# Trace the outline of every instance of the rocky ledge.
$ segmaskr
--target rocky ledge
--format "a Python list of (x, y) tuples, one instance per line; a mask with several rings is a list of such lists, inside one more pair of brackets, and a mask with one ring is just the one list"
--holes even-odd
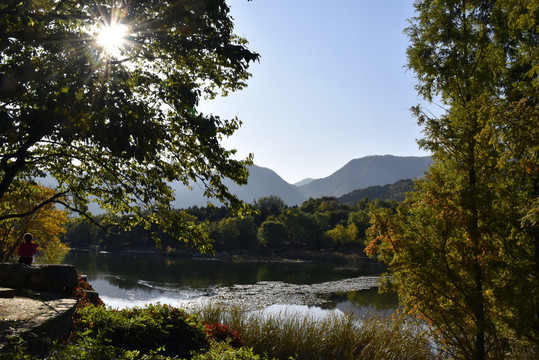
[(10, 339), (20, 337), (29, 342), (33, 353), (38, 354), (44, 352), (51, 345), (53, 340), (69, 335), (71, 328), (71, 319), (76, 309), (77, 301), (71, 297), (78, 284), (78, 275), (74, 267), (70, 265), (36, 265), (30, 266), (22, 264), (0, 263), (0, 352), (8, 344)]
[(37, 354), (45, 352), (55, 339), (61, 338), (68, 335), (71, 327), (71, 319), (75, 311), (77, 301), (74, 299), (59, 299), (47, 301), (22, 297), (16, 297), (12, 298), (0, 298), (0, 352), (10, 339), (20, 337), (31, 343), (32, 353)]
[(40, 264), (29, 266), (24, 264), (12, 263), (0, 263), (0, 287), (12, 288), (18, 291), (23, 290), (40, 291), (56, 293), (65, 296), (69, 296), (77, 286), (78, 282), (78, 275), (74, 266), (70, 265), (44, 264)]

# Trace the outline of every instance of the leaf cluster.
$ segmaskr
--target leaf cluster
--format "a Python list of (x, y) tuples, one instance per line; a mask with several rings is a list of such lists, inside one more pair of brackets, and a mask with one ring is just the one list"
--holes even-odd
[(534, 354), (539, 343), (537, 256), (538, 252), (537, 199), (539, 195), (537, 85), (537, 1), (504, 0), (496, 1), (446, 1), (423, 0), (415, 2), (416, 14), (406, 31), (410, 39), (407, 66), (417, 74), (417, 92), (428, 101), (441, 101), (445, 111), (438, 117), (418, 107), (412, 109), (425, 136), (417, 142), (421, 147), (432, 152), (435, 161), (424, 179), (416, 183), (417, 192), (409, 193), (396, 212), (375, 209), (371, 215), (370, 242), (366, 249), (368, 253), (389, 264), (391, 277), (386, 278), (399, 292), (399, 296), (407, 311), (419, 315), (430, 323), (442, 346), (442, 352), (457, 358), (520, 358), (520, 345)]
[[(66, 213), (56, 208), (55, 203), (47, 200), (54, 198), (61, 202), (63, 194), (58, 194), (55, 190), (45, 187), (26, 182), (17, 182), (13, 192), (7, 193), (0, 204), (0, 216), (6, 217), (0, 223), (0, 261), (10, 261), (15, 259), (17, 249), (22, 240), (25, 233), (32, 233), (38, 246), (39, 255), (37, 261), (49, 263), (60, 263), (69, 249), (59, 240), (65, 232), (65, 225), (68, 221)], [(23, 217), (9, 217), (14, 214), (27, 214)], [(35, 204), (42, 204), (36, 208)]]
[(153, 350), (169, 356), (189, 357), (191, 353), (209, 350), (209, 340), (204, 330), (204, 326), (194, 318), (182, 310), (165, 305), (156, 304), (141, 308), (117, 310), (108, 310), (101, 306), (96, 307), (92, 306), (81, 309), (75, 322), (75, 336), (89, 337), (123, 350), (136, 350), (146, 354)]
[[(0, 198), (13, 189), (15, 181), (48, 175), (56, 179), (58, 191), (67, 195), (67, 209), (87, 214), (89, 201), (93, 201), (112, 214), (133, 214), (138, 222), (163, 225), (177, 237), (199, 238), (202, 245), (207, 243), (193, 225), (185, 225), (185, 219), (170, 209), (175, 195), (169, 185), (171, 181), (197, 181), (205, 187), (206, 195), (215, 197), (241, 211), (241, 202), (226, 189), (220, 179), (227, 177), (242, 185), (249, 175), (244, 165), (251, 163), (251, 157), (244, 160), (232, 160), (233, 150), (226, 150), (219, 141), (232, 134), (240, 125), (238, 118), (227, 120), (211, 114), (202, 114), (197, 109), (199, 99), (243, 88), (250, 75), (247, 71), (249, 63), (258, 59), (258, 55), (247, 49), (245, 40), (234, 35), (229, 9), (224, 0), (165, 2), (154, 0), (138, 0), (119, 5), (115, 2), (88, 0), (79, 1), (63, 0), (22, 2), (9, 0), (0, 4), (0, 171)], [(117, 55), (108, 54), (96, 41), (96, 27), (113, 21), (125, 24), (129, 29), (125, 44)]]

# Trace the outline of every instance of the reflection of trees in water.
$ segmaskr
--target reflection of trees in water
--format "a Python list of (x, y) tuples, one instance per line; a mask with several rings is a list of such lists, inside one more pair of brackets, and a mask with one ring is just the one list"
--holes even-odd
[(128, 277), (118, 276), (106, 276), (105, 278), (110, 284), (115, 286), (121, 289), (131, 290), (132, 289), (136, 289), (143, 288), (147, 289), (151, 288), (142, 284), (136, 279)]
[(335, 294), (331, 297), (330, 301), (333, 305), (339, 302), (348, 301), (359, 307), (373, 306), (377, 310), (390, 310), (398, 308), (398, 297), (397, 293), (393, 292), (379, 293), (378, 288), (370, 288), (372, 289), (361, 290)]
[(340, 303), (350, 303), (353, 307), (362, 308), (373, 308), (377, 311), (383, 311), (387, 310), (391, 311), (397, 309), (399, 306), (399, 299), (396, 292), (386, 292), (381, 294), (378, 292), (378, 288), (372, 288), (370, 289), (360, 290), (334, 294), (329, 297), (328, 301), (321, 306), (324, 309), (334, 309)]
[(232, 262), (209, 260), (179, 259), (160, 256), (143, 256), (87, 253), (81, 252), (72, 252), (65, 258), (65, 263), (73, 264), (79, 272), (88, 275), (89, 280), (106, 277), (111, 284), (126, 289), (137, 288), (147, 288), (139, 281), (145, 281), (169, 288), (205, 288), (216, 285), (229, 286), (236, 284), (245, 285), (254, 284), (260, 281), (281, 281), (294, 284), (309, 284), (333, 281), (367, 275), (376, 274), (378, 269), (370, 264), (363, 267), (337, 267), (330, 264), (323, 264), (299, 262), (282, 263), (260, 262)]
[(267, 267), (263, 266), (258, 269), (256, 278), (257, 282), (261, 281), (265, 281), (265, 280), (269, 275), (269, 270)]

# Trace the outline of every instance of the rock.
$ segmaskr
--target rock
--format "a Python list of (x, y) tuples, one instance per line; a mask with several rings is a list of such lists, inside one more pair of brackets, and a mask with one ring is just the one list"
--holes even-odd
[(13, 298), (15, 295), (15, 290), (10, 288), (1, 288), (0, 286), (0, 298)]
[[(72, 328), (72, 318), (76, 310), (77, 300), (72, 298), (79, 281), (78, 275), (74, 266), (69, 265), (38, 264), (30, 266), (24, 264), (0, 263), (0, 353), (5, 350), (11, 351), (20, 339), (25, 341), (30, 354), (39, 356), (47, 354), (55, 340), (63, 338), (68, 335)], [(97, 303), (99, 299), (98, 294), (89, 290), (87, 296)], [(30, 297), (21, 297), (20, 295), (28, 296), (30, 292)]]
[(8, 351), (10, 346), (9, 339), (20, 337), (28, 342), (28, 347), (31, 354), (46, 354), (54, 340), (67, 336), (72, 328), (72, 324), (71, 319), (76, 309), (77, 300), (73, 299), (60, 299), (48, 301), (17, 297), (12, 299), (0, 299), (0, 325), (4, 324), (6, 326), (0, 326), (5, 331), (0, 331), (0, 353), (6, 346)]
[(78, 283), (78, 276), (75, 267), (71, 265), (43, 264), (38, 264), (30, 266), (24, 264), (12, 263), (0, 263), (0, 287), (6, 287), (18, 290), (25, 289), (39, 291), (55, 292), (63, 294), (70, 294), (76, 287)]

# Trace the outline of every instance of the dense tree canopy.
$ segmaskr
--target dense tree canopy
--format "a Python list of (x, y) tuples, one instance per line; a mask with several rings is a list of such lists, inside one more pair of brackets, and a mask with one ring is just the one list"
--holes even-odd
[(519, 0), (484, 1), (480, 0), (415, 1), (416, 15), (407, 31), (411, 42), (408, 52), (409, 67), (417, 74), (419, 94), (429, 101), (440, 101), (446, 112), (437, 117), (419, 108), (413, 109), (426, 136), (418, 142), (422, 147), (432, 152), (435, 161), (426, 178), (416, 184), (418, 191), (410, 194), (395, 215), (385, 209), (375, 212), (371, 231), (374, 237), (367, 250), (389, 263), (392, 279), (406, 308), (430, 321), (444, 346), (442, 350), (457, 358), (476, 359), (513, 357), (526, 358), (517, 350), (539, 344), (538, 220), (539, 170), (539, 115), (538, 81), (539, 1)]
[[(182, 213), (172, 211), (170, 203), (174, 195), (168, 184), (175, 179), (186, 184), (192, 179), (205, 185), (206, 194), (236, 206), (241, 204), (222, 184), (221, 179), (227, 177), (244, 184), (248, 175), (245, 166), (251, 159), (240, 161), (231, 158), (235, 151), (223, 148), (219, 140), (232, 134), (240, 124), (238, 119), (225, 120), (215, 115), (201, 113), (196, 109), (200, 99), (243, 88), (249, 76), (248, 63), (258, 59), (258, 55), (247, 49), (245, 40), (233, 34), (233, 24), (225, 0), (192, 0), (172, 1), (150, 0), (117, 1), (103, 0), (8, 0), (0, 2), (0, 200), (14, 190), (17, 181), (32, 181), (41, 176), (50, 175), (58, 181), (58, 196), (63, 196), (65, 207), (84, 213), (91, 198), (110, 213), (134, 213), (133, 221), (159, 224), (180, 238), (187, 235), (203, 240), (204, 235), (182, 217)], [(108, 45), (98, 36), (113, 25), (111, 37), (126, 32), (117, 44)], [(204, 241), (199, 244), (204, 251)]]
[[(311, 199), (304, 203), (305, 206), (288, 208), (276, 195), (256, 200), (252, 206), (260, 209), (261, 204), (274, 204), (270, 207), (278, 211), (264, 218), (259, 214), (252, 216), (234, 216), (226, 207), (194, 207), (185, 210), (188, 216), (208, 232), (215, 251), (240, 256), (246, 253), (265, 256), (271, 254), (278, 256), (289, 254), (306, 255), (311, 251), (315, 253), (320, 250), (356, 256), (363, 254), (364, 242), (370, 219), (368, 209), (374, 206), (381, 208), (395, 209), (398, 203), (394, 201), (372, 200), (364, 199), (353, 206), (335, 204), (335, 198)], [(70, 220), (63, 240), (70, 246), (76, 248), (97, 248), (108, 251), (127, 250), (152, 250), (154, 243), (151, 237), (151, 231), (139, 225), (126, 230), (110, 225), (104, 214), (95, 218), (104, 225), (102, 229), (77, 219)], [(172, 255), (192, 255), (192, 249), (185, 249), (185, 244), (177, 243), (166, 234), (158, 233), (162, 251)], [(115, 219), (116, 223), (129, 220), (129, 215)], [(280, 206), (274, 208), (275, 203)]]

